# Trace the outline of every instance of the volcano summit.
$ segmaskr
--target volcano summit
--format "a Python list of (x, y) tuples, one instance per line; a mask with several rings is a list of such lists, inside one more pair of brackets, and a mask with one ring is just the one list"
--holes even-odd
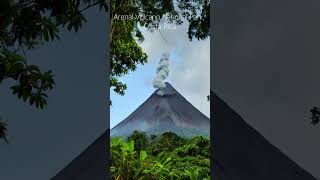
[[(189, 102), (175, 89), (168, 83), (166, 81), (166, 85), (164, 88), (158, 89), (141, 105), (131, 114), (125, 119), (113, 128), (110, 133), (111, 137), (116, 136), (122, 136), (124, 137), (130, 135), (134, 130), (143, 131), (149, 134), (153, 134), (155, 135), (170, 131), (184, 137), (191, 137), (197, 135), (201, 135), (209, 137), (210, 129), (210, 119), (202, 113), (197, 109)], [(157, 93), (160, 89), (162, 93)]]

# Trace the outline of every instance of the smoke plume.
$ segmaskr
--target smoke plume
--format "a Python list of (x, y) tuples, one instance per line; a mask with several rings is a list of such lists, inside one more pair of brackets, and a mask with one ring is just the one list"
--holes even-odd
[(153, 86), (154, 88), (159, 89), (157, 92), (157, 94), (162, 96), (163, 94), (164, 93), (160, 90), (162, 89), (166, 87), (166, 85), (164, 81), (168, 76), (169, 74), (169, 55), (166, 53), (165, 52), (162, 56), (162, 57), (159, 62), (159, 65), (156, 70), (156, 76), (153, 81)]

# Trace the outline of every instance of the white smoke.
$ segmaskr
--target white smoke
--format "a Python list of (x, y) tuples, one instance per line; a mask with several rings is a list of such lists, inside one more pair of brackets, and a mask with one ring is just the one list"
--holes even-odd
[(164, 93), (160, 90), (166, 87), (166, 85), (164, 81), (168, 76), (169, 74), (169, 54), (167, 53), (163, 53), (162, 57), (159, 62), (159, 65), (156, 70), (156, 76), (153, 81), (153, 87), (157, 89), (159, 89), (157, 93), (158, 95), (162, 96), (163, 94)]

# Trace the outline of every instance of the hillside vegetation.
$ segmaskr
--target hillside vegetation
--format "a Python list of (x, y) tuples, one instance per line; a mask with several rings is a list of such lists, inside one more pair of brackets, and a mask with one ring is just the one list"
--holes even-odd
[(210, 180), (210, 140), (202, 136), (194, 136), (193, 138), (187, 139), (179, 136), (171, 132), (167, 132), (157, 136), (155, 135), (147, 136), (145, 132), (134, 131), (133, 134), (126, 139), (119, 137), (115, 137), (111, 139), (110, 164), (110, 168), (112, 179), (121, 180), (135, 179), (140, 180), (176, 179), (187, 180)]

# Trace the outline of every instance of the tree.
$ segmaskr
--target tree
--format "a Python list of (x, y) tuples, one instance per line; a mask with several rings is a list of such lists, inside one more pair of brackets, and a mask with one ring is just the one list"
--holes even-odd
[(110, 67), (111, 71), (110, 76), (110, 86), (114, 88), (114, 91), (123, 96), (127, 86), (117, 79), (130, 71), (134, 71), (137, 67), (138, 63), (144, 65), (147, 61), (147, 54), (143, 52), (138, 43), (144, 42), (144, 38), (138, 27), (138, 24), (145, 27), (158, 26), (160, 19), (153, 19), (153, 17), (162, 17), (166, 13), (175, 13), (172, 1), (153, 0), (149, 1), (139, 0), (111, 0), (111, 28), (109, 36), (110, 38)]
[[(83, 14), (84, 11), (94, 6), (100, 6), (100, 10), (108, 11), (106, 0), (21, 0), (17, 1), (13, 0), (1, 0), (0, 3), (0, 84), (5, 80), (10, 79), (16, 83), (11, 87), (12, 93), (25, 102), (29, 102), (30, 105), (43, 109), (47, 104), (47, 92), (54, 88), (55, 82), (53, 78), (53, 74), (51, 70), (45, 71), (41, 71), (38, 66), (28, 63), (25, 51), (37, 48), (48, 42), (59, 39), (60, 35), (60, 30), (65, 27), (70, 31), (78, 31), (86, 20)], [(5, 136), (6, 128), (1, 123), (0, 134)]]
[(211, 35), (209, 30), (210, 26), (209, 18), (210, 14), (210, 0), (151, 0), (147, 1), (143, 0), (111, 0), (111, 29), (109, 34), (110, 40), (110, 67), (111, 71), (110, 78), (110, 85), (117, 94), (124, 95), (127, 88), (126, 84), (119, 81), (119, 77), (127, 74), (131, 71), (136, 71), (137, 65), (146, 63), (148, 58), (147, 54), (143, 52), (139, 44), (144, 41), (144, 38), (138, 26), (153, 30), (158, 28), (160, 21), (163, 16), (176, 18), (166, 18), (168, 22), (178, 25), (182, 24), (184, 19), (189, 22), (188, 36), (191, 41), (194, 37), (201, 41)]
[(178, 2), (178, 8), (179, 8), (183, 18), (187, 20), (189, 23), (188, 34), (188, 38), (189, 38), (191, 42), (194, 37), (198, 40), (203, 40), (210, 36), (210, 0), (177, 0)]
[(140, 132), (136, 130), (134, 131), (133, 131), (132, 135), (128, 137), (128, 141), (132, 141), (131, 140), (135, 142), (134, 144), (134, 148), (139, 154), (140, 152), (140, 151), (146, 148), (148, 142), (146, 133), (144, 132)]

